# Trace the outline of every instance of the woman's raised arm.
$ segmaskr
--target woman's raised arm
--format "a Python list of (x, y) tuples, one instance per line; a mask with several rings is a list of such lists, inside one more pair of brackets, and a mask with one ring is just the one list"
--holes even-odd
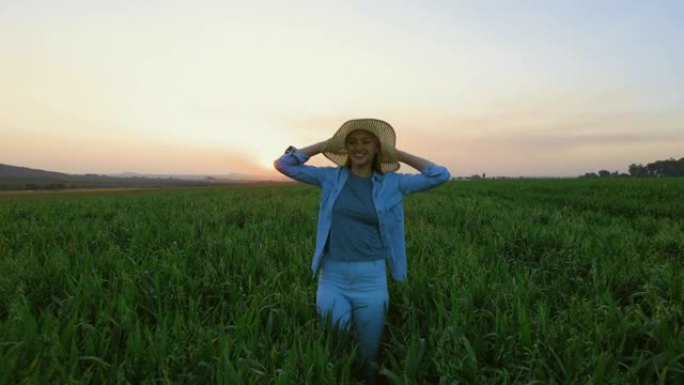
[(319, 142), (302, 148), (298, 148), (297, 151), (300, 152), (304, 153), (309, 157), (313, 156), (322, 152), (324, 148), (327, 141), (328, 140), (326, 140)]
[(305, 165), (305, 162), (311, 157), (323, 151), (326, 141), (322, 141), (302, 148), (297, 149), (291, 145), (287, 150), (287, 152), (274, 161), (274, 166), (278, 171), (291, 178), (302, 182), (316, 185), (320, 185), (322, 176), (323, 175), (321, 169), (317, 167)]
[(396, 150), (397, 156), (399, 161), (408, 165), (421, 172), (425, 167), (435, 166), (436, 164), (428, 160), (398, 149)]

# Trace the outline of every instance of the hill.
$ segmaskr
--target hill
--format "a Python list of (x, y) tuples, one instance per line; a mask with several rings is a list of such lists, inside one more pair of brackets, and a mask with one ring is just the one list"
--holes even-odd
[(68, 178), (71, 175), (63, 173), (29, 168), (23, 167), (0, 164), (0, 181), (19, 179), (47, 180), (52, 179)]
[(229, 184), (236, 182), (227, 180), (211, 178), (192, 180), (169, 177), (148, 177), (139, 175), (123, 177), (93, 174), (77, 175), (10, 165), (0, 163), (0, 190), (20, 190), (53, 189), (96, 188), (139, 187), (172, 187)]

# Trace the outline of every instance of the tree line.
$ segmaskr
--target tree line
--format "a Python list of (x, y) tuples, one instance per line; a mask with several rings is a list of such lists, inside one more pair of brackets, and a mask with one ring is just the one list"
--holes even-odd
[(666, 160), (659, 160), (645, 165), (639, 164), (630, 164), (628, 168), (629, 174), (623, 173), (618, 173), (617, 171), (611, 172), (607, 170), (601, 170), (597, 173), (593, 172), (584, 174), (583, 177), (589, 178), (622, 177), (669, 177), (684, 176), (684, 158), (677, 160), (673, 158)]

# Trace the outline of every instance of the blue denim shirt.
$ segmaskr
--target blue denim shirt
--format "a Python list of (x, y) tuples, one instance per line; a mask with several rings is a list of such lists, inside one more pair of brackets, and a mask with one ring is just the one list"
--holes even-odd
[[(420, 174), (407, 174), (392, 172), (381, 174), (376, 172), (372, 175), (373, 193), (373, 200), (378, 216), (381, 239), (390, 252), (388, 258), (393, 278), (398, 281), (405, 281), (407, 274), (407, 263), (405, 241), (403, 197), (413, 193), (423, 191), (441, 184), (450, 179), (450, 172), (443, 166), (430, 166), (423, 169)], [(317, 167), (304, 164), (310, 159), (306, 154), (299, 152), (281, 155), (274, 163), (275, 168), (282, 173), (291, 178), (305, 183), (315, 185), (322, 188), (322, 194), (319, 208), (315, 250), (311, 266), (314, 275), (318, 270), (325, 245), (328, 238), (332, 219), (333, 206), (347, 179), (350, 171), (344, 167)]]

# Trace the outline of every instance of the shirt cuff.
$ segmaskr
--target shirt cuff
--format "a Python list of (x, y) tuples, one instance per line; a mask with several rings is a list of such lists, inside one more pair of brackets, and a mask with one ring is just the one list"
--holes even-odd
[(430, 177), (435, 177), (440, 176), (444, 174), (449, 174), (449, 172), (445, 167), (436, 165), (434, 166), (429, 166), (422, 169), (421, 172), (424, 175)]
[(297, 151), (290, 154), (293, 156), (298, 160), (300, 164), (302, 164), (308, 161), (310, 158), (308, 155), (302, 152)]
[(282, 160), (288, 159), (288, 163), (300, 165), (308, 161), (310, 157), (306, 153), (300, 152), (297, 148), (293, 146), (289, 146), (281, 157)]

